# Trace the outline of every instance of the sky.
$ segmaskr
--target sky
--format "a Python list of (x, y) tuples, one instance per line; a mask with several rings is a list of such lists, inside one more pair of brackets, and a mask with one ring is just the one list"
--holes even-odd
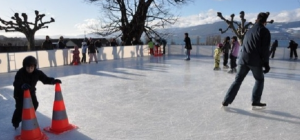
[[(49, 28), (40, 30), (36, 32), (36, 36), (50, 35), (49, 36), (59, 35), (77, 37), (83, 37), (85, 33), (89, 33), (90, 31), (89, 26), (99, 23), (101, 21), (100, 14), (100, 7), (96, 5), (85, 2), (85, 0), (1, 0), (0, 11), (0, 19), (9, 20), (16, 13), (27, 13), (31, 22), (35, 19), (34, 10), (38, 10), (47, 15), (43, 19), (43, 21), (48, 21), (52, 16), (56, 22), (48, 24)], [(228, 19), (231, 14), (237, 15), (235, 19), (239, 21), (238, 15), (240, 11), (245, 11), (247, 21), (255, 22), (256, 15), (260, 12), (271, 12), (269, 19), (273, 19), (276, 22), (282, 22), (299, 21), (300, 17), (300, 0), (227, 0), (194, 0), (179, 7), (172, 8), (172, 13), (179, 15), (179, 21), (172, 27), (185, 27), (206, 24), (210, 24), (221, 20), (217, 16), (217, 12), (222, 12), (224, 17)], [(1, 29), (0, 34), (9, 37), (25, 37), (22, 33), (12, 32), (7, 33), (2, 30)]]

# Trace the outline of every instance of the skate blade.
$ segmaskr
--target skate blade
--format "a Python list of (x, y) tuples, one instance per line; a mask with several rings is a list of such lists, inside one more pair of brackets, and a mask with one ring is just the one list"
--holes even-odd
[(252, 106), (252, 110), (262, 110), (266, 108), (266, 106), (261, 106), (263, 107), (259, 106)]
[(222, 104), (221, 109), (225, 111), (227, 111), (231, 109), (227, 106), (223, 106)]

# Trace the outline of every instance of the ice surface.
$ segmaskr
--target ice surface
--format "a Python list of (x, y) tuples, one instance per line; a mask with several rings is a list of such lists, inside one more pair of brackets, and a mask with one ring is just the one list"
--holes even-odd
[[(251, 72), (246, 77), (234, 102), (225, 110), (221, 108), (221, 103), (227, 90), (234, 79), (234, 74), (228, 74), (225, 70), (213, 71), (213, 59), (209, 57), (192, 57), (191, 61), (185, 61), (179, 56), (168, 56), (164, 57), (143, 57), (106, 61), (102, 61), (97, 64), (85, 64), (78, 66), (66, 66), (47, 68), (42, 69), (47, 75), (59, 78), (63, 81), (61, 86), (70, 124), (76, 125), (80, 128), (60, 135), (43, 132), (52, 140), (161, 140), (294, 140), (300, 138), (300, 111), (299, 107), (300, 99), (300, 61), (270, 60), (271, 70), (265, 77), (265, 86), (262, 101), (267, 103), (267, 108), (263, 110), (252, 110), (251, 103), (251, 93), (254, 82)], [(0, 140), (12, 140), (16, 135), (20, 135), (21, 129), (14, 130), (11, 124), (11, 117), (14, 110), (13, 88), (12, 84), (15, 73), (0, 73)], [(36, 114), (41, 130), (51, 124), (54, 95), (54, 85), (44, 85), (39, 82), (37, 86), (37, 96), (40, 104)]]

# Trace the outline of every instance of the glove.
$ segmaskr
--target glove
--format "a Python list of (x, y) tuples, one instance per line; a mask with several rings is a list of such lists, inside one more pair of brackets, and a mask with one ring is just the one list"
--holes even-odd
[(24, 90), (26, 90), (31, 88), (31, 86), (29, 84), (25, 83), (20, 87)]
[(61, 84), (62, 83), (60, 79), (55, 79), (50, 83), (55, 84), (60, 83)]
[(265, 73), (265, 74), (269, 72), (270, 71), (270, 67), (268, 62), (266, 63), (264, 63), (263, 66), (264, 68), (263, 73)]

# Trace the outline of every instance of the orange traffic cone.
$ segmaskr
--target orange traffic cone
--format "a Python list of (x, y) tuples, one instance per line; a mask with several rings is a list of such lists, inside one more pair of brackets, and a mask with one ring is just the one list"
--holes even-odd
[(29, 90), (25, 90), (24, 93), (23, 105), (22, 120), (22, 128), (21, 135), (16, 136), (15, 139), (16, 140), (48, 140), (48, 138), (45, 134), (41, 132), (39, 125), (37, 121), (35, 113), (35, 109), (34, 109), (31, 97), (30, 92)]
[(65, 107), (61, 90), (60, 84), (58, 83), (56, 83), (55, 88), (55, 99), (53, 107), (52, 123), (51, 126), (44, 128), (44, 130), (55, 134), (60, 134), (67, 131), (77, 128), (78, 127), (72, 124), (69, 124), (68, 118), (67, 115), (65, 108)]

